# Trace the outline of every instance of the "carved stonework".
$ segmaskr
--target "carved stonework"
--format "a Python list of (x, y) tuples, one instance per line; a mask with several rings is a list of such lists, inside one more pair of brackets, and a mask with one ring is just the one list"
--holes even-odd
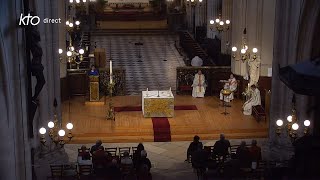
[(228, 79), (231, 72), (231, 68), (226, 66), (212, 67), (207, 67), (203, 66), (205, 67), (178, 67), (177, 70), (177, 94), (181, 94), (181, 87), (184, 86), (191, 86), (193, 82), (194, 76), (200, 69), (205, 76), (207, 87), (206, 94), (211, 95), (218, 94), (220, 91), (222, 87), (221, 83), (219, 83), (219, 80), (226, 79)]
[(36, 82), (37, 80), (34, 93), (32, 97), (33, 102), (35, 100), (36, 100), (43, 87), (45, 83), (45, 80), (43, 72), (44, 68), (42, 64), (41, 64), (43, 52), (42, 53), (42, 49), (40, 45), (41, 37), (40, 39), (40, 34), (36, 27), (37, 26), (31, 26), (31, 25), (27, 27), (26, 34), (27, 35), (29, 40), (27, 43), (28, 46), (32, 54), (31, 67), (32, 76), (36, 76)]

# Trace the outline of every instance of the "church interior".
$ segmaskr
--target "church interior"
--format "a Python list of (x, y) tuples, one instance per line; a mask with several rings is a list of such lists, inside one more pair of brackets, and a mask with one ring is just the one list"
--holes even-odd
[(7, 141), (0, 143), (0, 180), (41, 180), (52, 179), (69, 180), (73, 179), (88, 180), (195, 180), (252, 179), (289, 180), (320, 179), (319, 163), (320, 157), (320, 1), (315, 0), (96, 0), (0, 0), (0, 87), (1, 137)]

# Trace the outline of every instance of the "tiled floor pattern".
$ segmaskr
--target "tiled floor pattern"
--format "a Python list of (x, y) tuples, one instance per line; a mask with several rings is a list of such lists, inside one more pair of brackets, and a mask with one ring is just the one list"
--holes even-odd
[[(171, 87), (173, 91), (176, 89), (176, 67), (183, 66), (185, 65), (174, 45), (175, 40), (177, 40), (177, 36), (169, 35), (156, 35), (138, 36), (130, 35), (132, 36), (95, 36), (91, 37), (92, 43), (94, 45), (96, 41), (97, 48), (106, 48), (107, 62), (110, 58), (110, 49), (114, 67), (121, 67), (126, 69), (126, 77), (127, 95), (140, 95), (141, 91), (147, 88), (150, 90), (157, 90), (155, 89), (165, 90)], [(144, 44), (140, 46), (135, 44), (139, 42)], [(142, 58), (138, 58), (140, 54)]]
[[(178, 142), (148, 142), (144, 143), (145, 148), (148, 154), (148, 157), (152, 163), (152, 167), (151, 172), (154, 180), (196, 180), (197, 178), (196, 174), (193, 171), (191, 164), (184, 162), (186, 158), (186, 150), (188, 147), (190, 142), (184, 141)], [(65, 150), (69, 157), (69, 162), (76, 162), (77, 152), (77, 148), (82, 146), (79, 144), (65, 144)], [(110, 143), (102, 145), (105, 147), (128, 147), (137, 146), (137, 143)], [(267, 139), (258, 139), (258, 143), (262, 148), (262, 153), (263, 157), (266, 153)], [(214, 141), (202, 141), (205, 146), (209, 146), (214, 144)], [(235, 145), (240, 144), (241, 140), (230, 140), (231, 145)], [(247, 138), (246, 143), (250, 144), (251, 140)], [(87, 147), (91, 147), (93, 145), (88, 143)], [(213, 178), (209, 178), (210, 180)]]

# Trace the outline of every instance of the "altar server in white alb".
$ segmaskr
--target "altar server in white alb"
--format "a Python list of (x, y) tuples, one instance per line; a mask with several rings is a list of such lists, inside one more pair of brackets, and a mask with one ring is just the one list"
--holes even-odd
[(254, 85), (252, 85), (251, 88), (251, 94), (250, 99), (245, 102), (243, 106), (243, 114), (246, 115), (251, 115), (252, 113), (252, 107), (254, 106), (261, 105), (261, 101), (260, 92), (258, 88)]
[(225, 82), (224, 87), (224, 89), (227, 89), (231, 91), (232, 92), (229, 96), (225, 97), (224, 97), (222, 93), (220, 91), (220, 100), (222, 101), (229, 102), (233, 100), (234, 98), (234, 92), (237, 88), (237, 81), (232, 73), (231, 75), (230, 73), (230, 78), (227, 80), (220, 80), (220, 82)]
[(200, 70), (199, 70), (197, 74), (195, 74), (195, 75), (192, 86), (193, 87), (192, 96), (195, 97), (204, 97), (205, 91), (206, 90), (205, 77)]

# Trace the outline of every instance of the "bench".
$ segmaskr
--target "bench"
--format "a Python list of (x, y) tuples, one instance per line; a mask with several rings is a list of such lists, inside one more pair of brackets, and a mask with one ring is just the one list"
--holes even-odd
[(256, 105), (258, 106), (253, 106), (252, 109), (252, 114), (259, 123), (262, 119), (263, 120), (266, 122), (266, 116), (265, 109), (260, 105)]
[(190, 86), (192, 85), (180, 85), (179, 88), (181, 92), (189, 92), (193, 90), (194, 89)]

